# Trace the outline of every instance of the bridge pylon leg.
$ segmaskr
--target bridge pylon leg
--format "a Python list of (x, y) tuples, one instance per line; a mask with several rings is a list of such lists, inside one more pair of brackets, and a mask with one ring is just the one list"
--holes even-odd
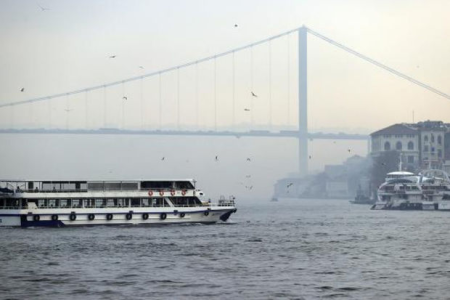
[(298, 121), (299, 131), (299, 145), (298, 149), (299, 153), (299, 173), (301, 177), (308, 174), (308, 130), (307, 107), (307, 28), (303, 26), (298, 31), (298, 70), (299, 74), (298, 79), (299, 80), (298, 84), (299, 92), (298, 90), (299, 104), (299, 117)]

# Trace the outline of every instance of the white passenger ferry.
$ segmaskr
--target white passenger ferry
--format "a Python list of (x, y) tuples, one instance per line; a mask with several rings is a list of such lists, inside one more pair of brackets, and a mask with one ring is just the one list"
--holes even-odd
[(221, 221), (226, 222), (231, 214), (236, 212), (234, 197), (227, 199), (221, 197), (216, 204), (209, 201), (202, 201), (203, 192), (195, 188), (195, 181), (188, 179), (180, 180), (140, 180), (118, 181), (46, 181), (0, 180), (0, 226), (18, 227), (49, 226), (106, 225), (196, 223), (212, 224)]

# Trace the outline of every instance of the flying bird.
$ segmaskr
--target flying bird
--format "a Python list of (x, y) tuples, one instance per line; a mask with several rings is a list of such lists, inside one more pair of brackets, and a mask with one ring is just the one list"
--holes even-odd
[(351, 151), (351, 149), (346, 150), (350, 153)]
[(122, 99), (127, 100), (128, 99), (125, 95)]
[(245, 159), (248, 161), (251, 161), (251, 159), (249, 158)]
[(293, 183), (289, 183), (287, 186), (287, 188), (288, 188), (293, 185)]
[(235, 24), (234, 27), (238, 27), (238, 24)]
[(218, 156), (215, 156), (215, 161), (218, 161)]
[(313, 157), (310, 155), (309, 158), (310, 159)]
[(165, 159), (165, 157), (161, 157), (163, 158), (160, 160), (164, 161)]
[(251, 93), (253, 97), (259, 97), (252, 91)]
[(115, 58), (117, 56), (115, 55), (111, 55), (113, 56), (109, 56), (109, 58)]
[(144, 69), (144, 67), (143, 66), (139, 66), (140, 69)]
[(24, 92), (25, 88), (21, 88), (21, 90), (19, 91)]
[(247, 108), (245, 108), (244, 111), (248, 111), (247, 112), (251, 110)]
[(49, 10), (51, 9), (43, 7), (38, 3), (36, 4), (40, 7), (41, 11)]
[(246, 175), (246, 178), (250, 178), (252, 176), (250, 175)]
[(73, 110), (74, 109), (65, 109), (66, 112), (69, 112)]

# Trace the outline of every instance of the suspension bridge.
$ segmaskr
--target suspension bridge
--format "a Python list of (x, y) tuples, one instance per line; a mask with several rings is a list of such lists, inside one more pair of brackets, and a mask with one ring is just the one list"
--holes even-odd
[[(0, 133), (117, 134), (217, 136), (256, 137), (290, 137), (298, 139), (299, 174), (306, 175), (308, 170), (308, 139), (341, 139), (370, 141), (368, 136), (357, 134), (308, 132), (308, 34), (320, 39), (371, 64), (449, 100), (450, 96), (426, 84), (393, 69), (341, 44), (307, 27), (303, 26), (256, 42), (221, 53), (165, 69), (95, 86), (19, 101), (3, 101), (0, 105), (0, 114), (4, 121)], [(285, 50), (276, 64), (273, 52), (283, 38), (285, 42)], [(20, 114), (16, 108), (21, 105)]]

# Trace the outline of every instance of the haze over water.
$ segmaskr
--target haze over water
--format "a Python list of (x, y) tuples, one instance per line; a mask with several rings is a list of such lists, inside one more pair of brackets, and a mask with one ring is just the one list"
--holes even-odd
[(2, 266), (0, 276), (0, 298), (7, 299), (31, 298), (36, 299), (199, 299), (274, 299), (448, 299), (450, 272), (448, 252), (450, 238), (448, 213), (420, 211), (370, 211), (368, 206), (352, 205), (343, 200), (284, 200), (276, 203), (254, 200), (239, 204), (237, 213), (232, 216), (229, 224), (152, 227), (137, 226), (129, 227), (93, 227), (48, 229), (1, 229), (0, 260)]

